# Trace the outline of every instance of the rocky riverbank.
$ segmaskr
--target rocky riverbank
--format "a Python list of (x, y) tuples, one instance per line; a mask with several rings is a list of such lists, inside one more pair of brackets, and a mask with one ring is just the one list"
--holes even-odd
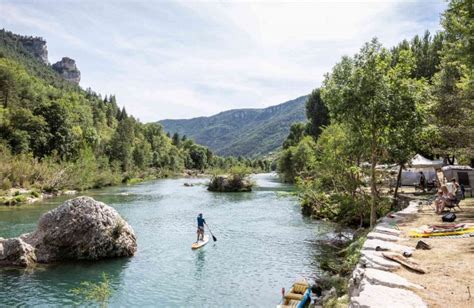
[(362, 247), (360, 260), (354, 271), (349, 284), (350, 307), (385, 307), (389, 302), (391, 307), (427, 307), (426, 302), (412, 290), (424, 288), (394, 273), (395, 271), (402, 270), (402, 265), (396, 262), (386, 259), (383, 255), (385, 251), (401, 253), (406, 253), (416, 255), (414, 247), (404, 245), (405, 240), (402, 236), (402, 232), (397, 229), (396, 225), (409, 219), (410, 215), (418, 211), (418, 202), (412, 201), (406, 209), (382, 218), (372, 232), (367, 235), (367, 239)]
[(26, 267), (33, 266), (37, 263), (48, 263), (66, 260), (96, 260), (104, 258), (130, 256), (134, 255), (137, 248), (136, 239), (133, 229), (118, 213), (114, 208), (88, 197), (79, 197), (67, 201), (62, 205), (42, 215), (39, 220), (37, 229), (33, 233), (24, 234), (19, 237), (7, 239), (0, 238), (0, 266), (17, 266)]
[[(389, 303), (390, 307), (472, 307), (474, 302), (469, 291), (473, 288), (472, 278), (474, 274), (472, 256), (473, 242), (471, 236), (426, 238), (422, 239), (432, 249), (424, 250), (415, 248), (420, 238), (408, 238), (408, 231), (423, 225), (432, 224), (442, 225), (441, 216), (435, 214), (433, 209), (426, 202), (410, 201), (409, 206), (405, 209), (380, 220), (375, 229), (369, 233), (361, 251), (361, 258), (350, 280), (349, 290), (350, 300), (350, 307), (386, 307)], [(418, 272), (384, 257), (385, 251), (405, 253), (412, 256), (405, 259), (416, 263), (425, 273)], [(458, 217), (456, 223), (474, 223), (474, 200), (465, 200), (461, 202), (462, 211), (456, 213)]]
[(77, 194), (77, 190), (65, 190), (53, 192), (43, 192), (33, 189), (15, 188), (11, 188), (11, 189), (4, 191), (0, 194), (0, 205), (12, 206), (16, 205), (25, 204), (23, 203), (29, 204), (37, 202), (42, 200), (59, 196), (64, 195), (68, 195), (72, 196)]

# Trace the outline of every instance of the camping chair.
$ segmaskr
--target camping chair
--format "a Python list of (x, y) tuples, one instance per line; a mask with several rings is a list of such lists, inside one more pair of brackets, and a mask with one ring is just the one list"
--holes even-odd
[(450, 211), (452, 210), (450, 209), (455, 209), (455, 207), (458, 207), (461, 212), (462, 210), (459, 205), (459, 204), (463, 198), (463, 195), (460, 189), (459, 188), (456, 192), (455, 199), (450, 201), (448, 205), (448, 203), (446, 203), (445, 208), (446, 208)]
[(431, 196), (425, 200), (424, 201), (420, 201), (419, 203), (420, 207), (421, 205), (420, 210), (424, 209), (422, 208), (427, 205), (428, 206), (432, 209), (434, 210), (435, 209), (433, 204), (436, 198), (436, 195), (432, 195), (434, 196)]

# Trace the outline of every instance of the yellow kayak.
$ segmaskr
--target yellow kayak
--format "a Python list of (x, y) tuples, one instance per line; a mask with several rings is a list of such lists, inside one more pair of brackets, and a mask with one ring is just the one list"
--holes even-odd
[(198, 249), (202, 247), (208, 243), (209, 241), (209, 237), (208, 235), (204, 235), (203, 240), (199, 240), (198, 242), (194, 242), (191, 247), (193, 250)]
[(474, 233), (474, 227), (467, 227), (469, 228), (465, 228), (458, 230), (454, 231), (440, 232), (434, 232), (426, 233), (420, 232), (416, 230), (413, 230), (408, 233), (410, 237), (427, 237), (446, 236), (459, 235), (471, 233)]

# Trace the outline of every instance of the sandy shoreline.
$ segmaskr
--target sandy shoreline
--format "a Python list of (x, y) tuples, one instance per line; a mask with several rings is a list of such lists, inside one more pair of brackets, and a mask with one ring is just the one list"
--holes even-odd
[[(427, 274), (418, 274), (403, 268), (396, 273), (412, 282), (422, 286), (425, 289), (414, 291), (431, 307), (474, 307), (474, 237), (462, 238), (455, 238), (443, 237), (422, 239), (433, 248), (430, 250), (416, 250), (413, 256), (427, 270)], [(441, 222), (441, 216), (435, 214), (433, 209), (429, 205), (424, 205), (417, 213), (408, 218), (406, 222), (398, 226), (408, 240), (403, 244), (414, 247), (420, 239), (416, 238), (409, 238), (405, 235), (412, 229), (423, 225), (432, 224), (447, 224)], [(470, 198), (462, 201), (460, 204), (462, 211), (456, 210), (457, 219), (455, 223), (474, 223), (474, 199)]]

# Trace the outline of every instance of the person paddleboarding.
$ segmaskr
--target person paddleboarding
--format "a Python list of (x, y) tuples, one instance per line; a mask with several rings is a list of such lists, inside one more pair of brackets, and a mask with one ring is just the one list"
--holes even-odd
[(197, 241), (195, 242), (203, 241), (204, 239), (204, 226), (206, 223), (205, 219), (203, 218), (203, 214), (201, 213), (199, 213), (197, 219)]

